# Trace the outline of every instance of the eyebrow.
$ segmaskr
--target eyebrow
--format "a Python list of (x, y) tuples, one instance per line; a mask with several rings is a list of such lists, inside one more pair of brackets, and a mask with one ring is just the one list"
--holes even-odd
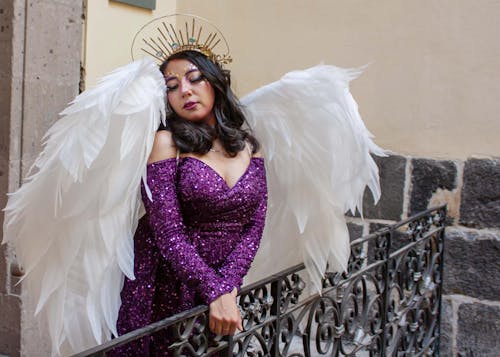
[[(165, 81), (169, 81), (175, 79), (179, 79), (179, 75), (174, 73), (172, 73), (172, 74), (166, 77), (165, 80)], [(191, 68), (185, 72), (183, 76), (185, 76), (195, 71), (199, 71), (202, 72), (197, 68)]]

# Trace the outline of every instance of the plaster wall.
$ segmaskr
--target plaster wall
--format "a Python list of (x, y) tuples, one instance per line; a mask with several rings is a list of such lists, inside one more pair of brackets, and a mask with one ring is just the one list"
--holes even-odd
[(428, 157), (464, 158), (473, 155), (500, 155), (500, 142), (496, 139), (500, 129), (498, 117), (498, 95), (500, 89), (500, 45), (497, 35), (500, 31), (500, 3), (483, 0), (404, 1), (392, 0), (373, 1), (365, 0), (314, 1), (286, 0), (270, 1), (184, 0), (178, 2), (178, 12), (195, 12), (219, 25), (228, 39), (235, 61), (232, 67), (238, 92), (244, 94), (261, 85), (278, 78), (286, 71), (311, 66), (321, 62), (343, 66), (356, 66), (371, 63), (364, 75), (353, 83), (353, 90), (368, 128), (372, 131), (378, 144), (397, 153)]
[(149, 10), (107, 0), (86, 0), (86, 16), (83, 59), (85, 71), (85, 87), (89, 88), (95, 85), (98, 79), (118, 67), (131, 62), (131, 46), (134, 36), (141, 27), (149, 21), (157, 17), (176, 12), (176, 0), (156, 0), (156, 10)]
[[(207, 18), (222, 30), (229, 43), (234, 61), (231, 67), (235, 91), (241, 96), (266, 83), (276, 80), (289, 70), (304, 68), (323, 62), (348, 67), (372, 63), (364, 74), (352, 83), (352, 90), (359, 103), (364, 120), (380, 145), (397, 153), (420, 157), (465, 159), (470, 156), (499, 156), (500, 152), (497, 94), (500, 90), (500, 42), (496, 39), (500, 29), (500, 3), (495, 1), (446, 0), (440, 1), (354, 0), (316, 0), (312, 1), (292, 0), (262, 0), (244, 1), (222, 0), (197, 0), (157, 1), (158, 10), (152, 13), (103, 1), (89, 2), (87, 38), (87, 83), (93, 83), (96, 77), (129, 60), (128, 54), (132, 33), (151, 16), (175, 12), (195, 14)], [(106, 17), (99, 25), (93, 18)]]

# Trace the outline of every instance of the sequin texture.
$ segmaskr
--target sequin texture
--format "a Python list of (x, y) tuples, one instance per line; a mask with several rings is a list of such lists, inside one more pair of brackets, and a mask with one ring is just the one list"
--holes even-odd
[[(152, 203), (141, 189), (147, 214), (140, 220), (134, 239), (134, 257), (135, 280), (126, 279), (121, 295), (122, 301), (118, 322), (118, 331), (120, 335), (200, 304), (207, 304), (236, 287), (240, 287), (258, 248), (264, 227), (267, 201), (267, 188), (263, 158), (252, 158), (247, 169), (233, 187), (229, 187), (222, 177), (204, 162), (191, 157), (186, 157), (179, 160), (169, 159), (148, 165), (147, 178), (153, 197)], [(116, 352), (121, 356), (156, 355), (167, 355), (165, 349), (169, 338), (164, 332), (128, 345)]]

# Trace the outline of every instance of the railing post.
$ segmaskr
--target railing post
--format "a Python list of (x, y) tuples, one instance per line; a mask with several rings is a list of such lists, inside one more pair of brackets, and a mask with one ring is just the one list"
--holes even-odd
[(280, 307), (282, 290), (282, 279), (278, 279), (271, 283), (271, 294), (273, 301), (271, 308), (271, 316), (275, 316), (276, 320), (273, 322), (275, 334), (274, 332), (274, 341), (271, 348), (271, 356), (276, 357), (280, 356), (279, 346), (280, 340), (281, 316), (281, 311)]
[(382, 329), (381, 348), (380, 352), (382, 356), (386, 356), (386, 352), (387, 340), (386, 341), (387, 333), (386, 329), (387, 327), (387, 320), (390, 290), (389, 289), (390, 265), (390, 253), (391, 245), (393, 237), (394, 229), (390, 228), (389, 234), (387, 236), (387, 240), (385, 248), (384, 257), (385, 261), (383, 267), (384, 265), (384, 278), (383, 302), (382, 323)]
[(226, 355), (227, 357), (231, 357), (233, 356), (233, 352), (234, 343), (233, 338), (232, 336), (228, 336), (228, 343), (226, 351), (227, 351)]
[(444, 217), (440, 217), (442, 218), (444, 227), (439, 233), (439, 238), (438, 246), (440, 250), (439, 254), (440, 254), (439, 264), (440, 276), (439, 286), (438, 317), (437, 325), (438, 327), (438, 334), (437, 338), (436, 347), (434, 350), (435, 356), (439, 357), (440, 355), (441, 326), (442, 302), (443, 287), (444, 261), (445, 239), (445, 232), (447, 213), (447, 205), (442, 208), (444, 213)]

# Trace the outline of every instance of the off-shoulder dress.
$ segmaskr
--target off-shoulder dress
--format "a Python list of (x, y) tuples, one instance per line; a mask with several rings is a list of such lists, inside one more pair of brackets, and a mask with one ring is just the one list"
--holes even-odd
[[(232, 291), (234, 287), (240, 287), (256, 253), (264, 228), (267, 204), (267, 189), (264, 162), (262, 158), (251, 157), (247, 170), (232, 187), (213, 169), (204, 162), (194, 157), (170, 158), (147, 166), (147, 182), (152, 194), (152, 201), (147, 198), (143, 186), (142, 193), (146, 214), (140, 221), (134, 238), (134, 264), (135, 280), (126, 279), (121, 294), (122, 301), (117, 326), (120, 335), (201, 304), (208, 304), (221, 295)], [(167, 330), (119, 349), (119, 356), (129, 356), (169, 355), (166, 349), (169, 338)]]

